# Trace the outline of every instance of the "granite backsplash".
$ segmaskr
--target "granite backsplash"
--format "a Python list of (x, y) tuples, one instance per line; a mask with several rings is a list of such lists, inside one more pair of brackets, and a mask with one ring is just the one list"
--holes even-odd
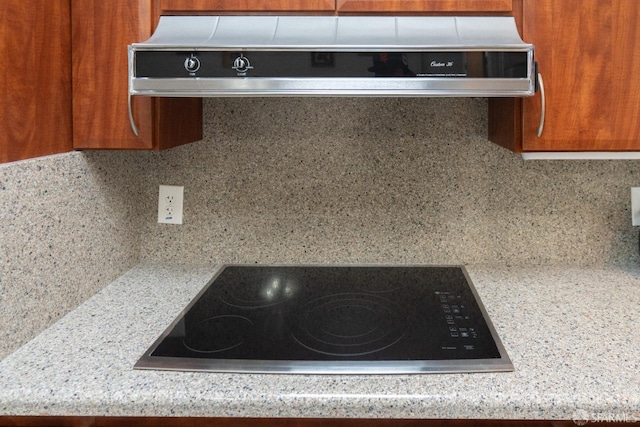
[(122, 153), (93, 153), (88, 157), (79, 152), (75, 152), (0, 165), (0, 336), (0, 359), (57, 320), (138, 262), (140, 247), (140, 232), (143, 217), (135, 200), (139, 198), (138, 170), (133, 157)]
[[(205, 99), (205, 140), (162, 152), (77, 152), (0, 165), (0, 327), (5, 338), (0, 345), (0, 359), (138, 262), (219, 263), (385, 263), (529, 265), (595, 265), (632, 263), (638, 259), (638, 233), (630, 224), (630, 187), (640, 185), (640, 161), (523, 161), (521, 157), (487, 141), (486, 99), (421, 99), (329, 98), (297, 99)], [(158, 184), (185, 185), (184, 225), (156, 224)]]
[[(353, 98), (271, 99), (207, 99), (205, 105), (205, 141), (153, 155), (144, 182), (144, 211), (148, 212), (141, 257), (145, 261), (296, 263), (553, 264), (586, 265), (629, 262), (637, 260), (637, 232), (630, 224), (630, 187), (640, 185), (640, 161), (529, 161), (487, 141), (486, 99), (413, 99)], [(185, 185), (184, 226), (155, 224), (157, 184)]]

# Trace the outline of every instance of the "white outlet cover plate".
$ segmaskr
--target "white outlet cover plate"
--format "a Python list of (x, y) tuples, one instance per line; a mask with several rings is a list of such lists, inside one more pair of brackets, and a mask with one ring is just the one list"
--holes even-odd
[(631, 187), (631, 204), (632, 226), (640, 226), (640, 187)]
[(166, 185), (159, 185), (158, 210), (158, 223), (175, 224), (183, 224), (183, 201), (184, 187), (182, 186)]

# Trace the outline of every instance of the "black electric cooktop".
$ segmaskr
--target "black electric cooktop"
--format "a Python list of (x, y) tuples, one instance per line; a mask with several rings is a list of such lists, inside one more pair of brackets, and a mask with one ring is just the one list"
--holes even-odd
[(513, 367), (464, 268), (460, 266), (285, 266), (229, 265), (220, 270), (136, 364), (135, 368), (191, 371), (326, 374), (379, 374), (512, 371)]

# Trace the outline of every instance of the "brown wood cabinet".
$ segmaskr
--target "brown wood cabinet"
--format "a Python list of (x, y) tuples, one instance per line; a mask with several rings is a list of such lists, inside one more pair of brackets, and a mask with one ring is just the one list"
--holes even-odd
[(72, 130), (71, 119), (71, 74), (70, 15), (69, 0), (1, 0), (0, 5), (0, 90), (3, 98), (0, 107), (0, 121), (2, 128), (0, 135), (0, 163), (68, 151), (72, 150), (71, 141)]
[[(0, 427), (9, 426), (52, 427), (117, 427), (123, 426), (134, 427), (258, 427), (437, 427), (568, 427), (577, 425), (572, 421), (512, 420), (425, 420), (403, 419), (328, 419), (256, 418), (160, 418), (120, 417), (0, 417)], [(625, 423), (606, 423), (597, 423), (605, 427), (625, 425)]]
[(541, 110), (541, 95), (517, 101), (499, 100), (491, 101), (494, 115), (490, 119), (490, 139), (518, 152), (557, 151), (640, 151), (640, 98), (637, 94), (640, 89), (640, 56), (635, 52), (640, 44), (640, 2), (633, 0), (524, 0), (522, 29), (524, 39), (536, 46), (536, 57), (545, 87), (546, 107), (545, 122), (541, 137), (537, 133)]
[(335, 9), (335, 0), (160, 0), (160, 8), (164, 14), (193, 12), (200, 13), (247, 11), (276, 12), (299, 12), (332, 11)]
[(279, 11), (284, 12), (361, 12), (365, 13), (380, 12), (506, 12), (512, 11), (512, 0), (356, 0), (160, 0), (162, 13), (210, 12), (262, 11), (267, 12)]
[(336, 0), (337, 4), (336, 7), (339, 12), (413, 12), (429, 13), (431, 12), (454, 13), (505, 12), (512, 12), (512, 0), (405, 0)]
[(135, 136), (129, 125), (127, 75), (128, 77), (127, 44), (145, 40), (151, 35), (158, 18), (152, 0), (71, 0), (72, 16), (73, 122), (73, 147), (77, 149), (163, 149), (198, 140), (202, 138), (202, 100), (195, 98), (161, 98), (133, 97), (134, 118), (139, 128), (139, 136)]

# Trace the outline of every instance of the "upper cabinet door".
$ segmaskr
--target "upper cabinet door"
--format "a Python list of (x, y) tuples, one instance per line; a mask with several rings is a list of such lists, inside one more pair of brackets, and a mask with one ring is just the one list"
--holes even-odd
[(129, 123), (128, 102), (128, 44), (146, 40), (151, 34), (157, 18), (153, 12), (151, 0), (72, 0), (73, 130), (74, 149), (162, 149), (198, 140), (202, 134), (202, 102), (198, 99), (133, 97), (132, 104), (133, 117), (139, 129), (139, 136), (134, 135)]
[(160, 0), (160, 7), (162, 13), (181, 12), (218, 12), (241, 11), (310, 11), (331, 11), (335, 10), (335, 0)]
[(524, 0), (524, 40), (535, 45), (536, 57), (545, 87), (546, 103), (546, 115), (542, 137), (537, 136), (541, 105), (541, 95), (523, 101), (523, 151), (595, 151), (640, 150), (640, 56), (636, 53), (640, 42), (640, 0)]
[(0, 92), (2, 96), (0, 108), (0, 163), (69, 151), (72, 149), (71, 96), (71, 70), (70, 9), (68, 0), (0, 0)]
[(126, 148), (149, 149), (153, 148), (152, 99), (134, 99), (135, 118), (139, 126), (140, 136), (136, 138), (128, 123), (127, 92), (127, 43), (147, 39), (151, 32), (150, 9), (134, 1), (129, 2), (124, 0), (96, 1), (72, 0), (73, 91), (74, 147), (83, 149), (88, 148)]
[(491, 12), (495, 13), (512, 11), (512, 0), (337, 0), (337, 10), (340, 12), (457, 12), (463, 12), (467, 13), (480, 12)]

